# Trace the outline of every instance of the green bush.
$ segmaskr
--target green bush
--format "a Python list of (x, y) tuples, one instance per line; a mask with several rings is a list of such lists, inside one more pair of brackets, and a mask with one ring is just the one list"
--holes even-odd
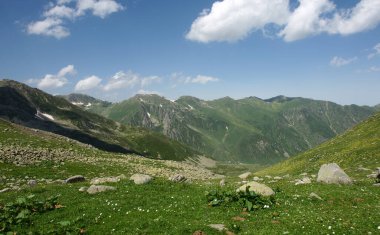
[(206, 192), (206, 196), (208, 205), (213, 207), (218, 206), (222, 206), (237, 205), (248, 211), (252, 211), (258, 209), (264, 208), (267, 206), (275, 204), (275, 199), (273, 196), (267, 197), (259, 195), (252, 191), (250, 191), (248, 186), (245, 191), (236, 192), (234, 191), (222, 191), (214, 190), (210, 192)]

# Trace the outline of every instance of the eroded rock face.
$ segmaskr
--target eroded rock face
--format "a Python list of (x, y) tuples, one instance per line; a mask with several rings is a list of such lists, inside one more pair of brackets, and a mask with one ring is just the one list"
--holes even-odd
[(254, 181), (252, 181), (243, 185), (236, 190), (237, 192), (241, 191), (245, 191), (247, 187), (249, 187), (249, 191), (254, 191), (256, 194), (264, 196), (270, 196), (275, 194), (275, 193), (271, 188), (264, 184), (259, 183)]
[(130, 177), (130, 180), (133, 180), (135, 184), (145, 184), (149, 182), (153, 179), (151, 176), (143, 174), (135, 174)]
[(111, 186), (99, 185), (92, 185), (87, 189), (87, 193), (92, 194), (96, 194), (102, 192), (108, 191), (112, 191), (116, 190), (116, 188)]
[(321, 182), (329, 184), (352, 184), (352, 181), (350, 177), (335, 163), (330, 163), (328, 164), (323, 164), (320, 169), (318, 173), (317, 182)]

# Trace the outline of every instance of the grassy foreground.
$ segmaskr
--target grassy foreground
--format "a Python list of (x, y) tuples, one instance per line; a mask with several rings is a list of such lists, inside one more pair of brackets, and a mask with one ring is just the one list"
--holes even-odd
[[(3, 206), (8, 203), (15, 201), (17, 197), (25, 197), (32, 194), (39, 199), (45, 199), (51, 196), (58, 196), (58, 203), (62, 208), (31, 216), (31, 226), (13, 226), (11, 231), (17, 231), (19, 235), (31, 232), (36, 234), (59, 233), (66, 230), (72, 234), (86, 233), (91, 234), (191, 234), (200, 229), (208, 234), (221, 234), (207, 225), (209, 224), (224, 224), (228, 229), (236, 234), (363, 234), (371, 233), (376, 234), (380, 232), (380, 215), (379, 210), (380, 188), (372, 186), (372, 182), (368, 180), (361, 181), (351, 186), (322, 185), (314, 182), (308, 185), (295, 185), (287, 179), (274, 182), (265, 182), (272, 188), (278, 188), (282, 191), (276, 194), (277, 204), (266, 209), (261, 209), (248, 213), (244, 213), (241, 208), (236, 206), (218, 207), (208, 207), (204, 192), (220, 188), (217, 181), (197, 181), (190, 184), (182, 184), (174, 183), (159, 178), (145, 185), (136, 185), (128, 180), (106, 184), (117, 187), (116, 191), (108, 192), (92, 195), (77, 190), (82, 186), (89, 186), (89, 182), (62, 185), (40, 183), (34, 187), (24, 187), (19, 191), (13, 191), (0, 194), (0, 205)], [(25, 180), (25, 175), (29, 178), (40, 179), (44, 177), (52, 177), (56, 179), (80, 173), (91, 178), (95, 173), (104, 175), (110, 171), (103, 172), (88, 166), (72, 163), (60, 167), (49, 175), (51, 167), (47, 164), (36, 167), (20, 167), (2, 163), (0, 166), (2, 177), (12, 182)], [(236, 189), (235, 178), (230, 178), (226, 187), (230, 189)], [(128, 170), (113, 168), (113, 174), (129, 174)], [(323, 200), (309, 199), (310, 192), (316, 192)]]

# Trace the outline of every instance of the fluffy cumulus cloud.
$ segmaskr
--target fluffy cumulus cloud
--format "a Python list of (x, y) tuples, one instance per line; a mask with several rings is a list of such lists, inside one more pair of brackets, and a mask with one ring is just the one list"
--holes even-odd
[(94, 76), (91, 76), (79, 81), (75, 86), (75, 91), (84, 91), (93, 89), (99, 87), (100, 84), (102, 80), (98, 77), (93, 75)]
[(210, 10), (206, 9), (200, 15), (193, 23), (189, 32), (187, 33), (186, 38), (192, 40), (203, 42), (218, 41), (235, 41), (244, 38), (251, 32), (262, 28), (271, 23), (282, 25), (286, 23), (288, 18), (289, 12), (288, 8), (289, 0), (283, 0), (225, 0), (221, 2), (215, 2), (212, 6)]
[(46, 89), (59, 88), (63, 86), (68, 83), (68, 81), (67, 77), (75, 74), (77, 72), (76, 71), (73, 65), (68, 65), (60, 70), (57, 74), (48, 74), (43, 77), (44, 78), (38, 79), (29, 79), (27, 82), (31, 84), (36, 84), (38, 88), (42, 89)]
[(331, 34), (348, 35), (372, 29), (379, 25), (380, 21), (380, 0), (361, 0), (356, 5), (349, 9), (338, 9), (332, 0), (298, 0), (299, 4), (293, 11), (290, 11), (289, 0), (275, 0), (271, 1), (263, 0), (225, 0), (220, 2), (215, 2), (210, 9), (203, 10), (199, 17), (193, 22), (189, 31), (186, 36), (187, 39), (206, 43), (213, 41), (236, 41), (244, 38), (250, 33), (260, 29), (264, 31), (266, 26), (275, 24), (279, 26), (280, 30), (277, 35), (281, 37), (286, 41), (293, 41), (302, 39), (311, 36), (323, 33)]
[(95, 16), (102, 18), (104, 18), (113, 13), (123, 10), (125, 8), (115, 0), (59, 0), (55, 3), (50, 3), (42, 15), (42, 20), (36, 21), (29, 23), (26, 29), (28, 34), (41, 35), (54, 37), (60, 39), (69, 36), (70, 32), (68, 28), (64, 26), (68, 21), (73, 21), (77, 18), (84, 15), (88, 12), (92, 13)]
[(332, 58), (330, 62), (330, 65), (335, 67), (339, 67), (350, 64), (357, 60), (357, 57), (347, 58), (348, 59), (336, 56)]

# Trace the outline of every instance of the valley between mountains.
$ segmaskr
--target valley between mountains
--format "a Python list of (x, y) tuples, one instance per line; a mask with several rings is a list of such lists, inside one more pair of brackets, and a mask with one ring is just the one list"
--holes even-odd
[[(118, 103), (112, 103), (81, 94), (54, 96), (13, 80), (0, 80), (0, 234), (376, 234), (380, 232), (380, 167), (380, 115), (378, 107), (350, 105), (342, 106), (331, 102), (280, 96), (265, 100), (255, 97), (236, 100), (228, 97), (210, 101), (185, 96), (173, 101), (154, 95), (138, 95)], [(331, 183), (335, 178), (323, 179), (322, 165), (334, 168), (340, 174), (338, 181)], [(240, 187), (245, 187), (247, 183), (252, 185), (241, 192), (235, 191)]]

